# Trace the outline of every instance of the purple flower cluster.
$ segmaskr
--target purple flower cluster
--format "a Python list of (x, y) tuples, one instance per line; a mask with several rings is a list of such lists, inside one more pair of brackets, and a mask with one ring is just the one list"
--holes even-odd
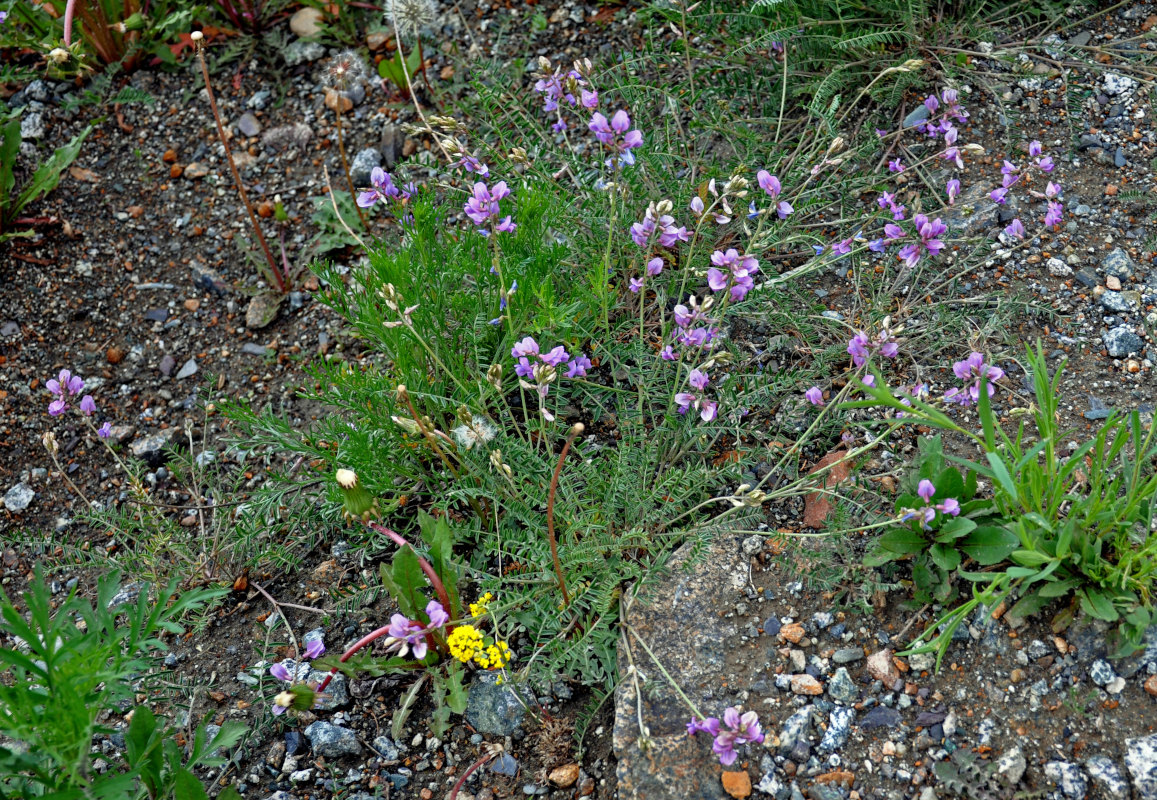
[(484, 179), (489, 178), (489, 170), (488, 166), (482, 163), (475, 157), (468, 154), (464, 154), (459, 161), (457, 165), (463, 169), (468, 173), (473, 173)]
[[(46, 383), (46, 389), (58, 398), (49, 404), (48, 413), (55, 417), (64, 414), (69, 408), (69, 400), (80, 395), (84, 388), (84, 381), (78, 376), (72, 375), (68, 369), (62, 369), (56, 379), (49, 379)], [(96, 410), (95, 402), (91, 395), (84, 395), (80, 401), (79, 408), (87, 416), (91, 416)]]
[(643, 136), (639, 130), (631, 128), (631, 121), (625, 109), (614, 113), (609, 121), (601, 112), (594, 112), (588, 127), (602, 144), (616, 151), (616, 155), (607, 160), (607, 166), (632, 165), (636, 162), (632, 150), (643, 145)]
[[(520, 384), (523, 388), (535, 390), (543, 400), (546, 397), (551, 383), (555, 381), (562, 366), (567, 365), (566, 378), (584, 378), (593, 363), (583, 354), (571, 355), (561, 344), (546, 353), (542, 353), (539, 345), (535, 339), (529, 336), (514, 345), (510, 353), (517, 362), (514, 372), (520, 377)], [(544, 408), (543, 413), (548, 420), (553, 419)]]
[[(560, 109), (560, 100), (574, 108), (581, 102), (584, 107), (594, 109), (598, 104), (597, 92), (586, 90), (587, 82), (578, 71), (571, 69), (564, 74), (558, 67), (553, 73), (544, 76), (535, 82), (533, 89), (543, 95), (545, 112), (554, 112)], [(575, 92), (579, 92), (579, 97), (575, 97)]]
[[(718, 332), (707, 313), (713, 302), (713, 298), (707, 298), (701, 306), (693, 296), (689, 298), (689, 305), (677, 304), (673, 310), (674, 318), (677, 327), (673, 333), (675, 342), (683, 347), (706, 347), (717, 337)], [(660, 355), (666, 360), (675, 360), (676, 356), (672, 345), (667, 345)]]
[(930, 221), (924, 214), (916, 214), (913, 219), (916, 229), (918, 240), (905, 246), (899, 251), (899, 255), (909, 268), (914, 267), (925, 252), (933, 256), (938, 255), (944, 247), (944, 243), (937, 238), (947, 231), (947, 226), (938, 218)]
[(905, 219), (906, 206), (898, 203), (894, 193), (883, 192), (877, 200), (878, 207), (882, 209), (887, 208), (892, 214), (893, 220), (900, 221)]
[(874, 338), (870, 338), (865, 331), (858, 331), (848, 343), (847, 351), (852, 357), (855, 367), (859, 368), (865, 366), (874, 351), (890, 359), (896, 358), (899, 352), (899, 343), (897, 339), (885, 324)]
[(371, 189), (360, 193), (356, 201), (358, 206), (362, 208), (370, 208), (380, 201), (386, 201), (390, 200), (401, 201), (407, 200), (417, 191), (415, 186), (411, 183), (399, 189), (394, 183), (391, 175), (378, 166), (371, 171)]
[(761, 743), (765, 740), (757, 714), (754, 710), (741, 715), (737, 707), (728, 707), (724, 713), (722, 722), (717, 718), (712, 717), (700, 720), (692, 719), (687, 725), (687, 731), (690, 736), (702, 732), (714, 736), (713, 749), (723, 766), (729, 766), (735, 762), (738, 756), (735, 750), (736, 746), (751, 743)]
[(420, 660), (424, 658), (428, 651), (426, 635), (431, 632), (440, 628), (450, 621), (450, 617), (438, 601), (430, 600), (426, 607), (426, 614), (429, 619), (428, 624), (410, 620), (400, 613), (392, 614), (388, 632), (387, 646), (398, 647), (398, 655), (404, 658), (411, 649), (415, 659)]
[[(279, 662), (272, 665), (269, 669), (270, 675), (279, 680), (290, 684), (294, 684), (295, 676), (286, 666), (284, 662)], [(321, 656), (326, 650), (324, 643), (320, 638), (308, 641), (302, 655), (305, 660), (312, 660)], [(285, 702), (273, 702), (272, 711), (274, 715), (284, 714), (291, 703), (292, 698), (287, 698)], [(279, 701), (284, 696), (279, 695)]]
[(735, 248), (730, 248), (725, 251), (716, 250), (711, 257), (711, 262), (714, 266), (708, 269), (707, 276), (709, 286), (715, 293), (730, 288), (730, 299), (734, 302), (741, 301), (754, 286), (753, 275), (759, 271), (758, 260), (750, 254), (740, 254)]
[(917, 494), (923, 499), (925, 505), (918, 509), (902, 509), (900, 521), (905, 522), (915, 519), (920, 519), (923, 528), (928, 529), (938, 513), (954, 516), (958, 516), (961, 510), (958, 500), (954, 498), (949, 498), (935, 505), (931, 504), (931, 500), (935, 493), (935, 488), (931, 480), (923, 479), (918, 484)]
[[(664, 265), (662, 257), (654, 257), (648, 261), (645, 270), (645, 276), (650, 277), (658, 276), (662, 272)], [(639, 293), (642, 289), (644, 285), (645, 277), (640, 277), (636, 278), (631, 278), (629, 282), (629, 290), (634, 293)]]
[[(1010, 190), (1024, 176), (1021, 168), (1008, 160), (1004, 160), (1001, 170), (1003, 177), (1001, 186), (991, 191), (988, 197), (998, 204), (1005, 204)], [(1054, 227), (1063, 221), (1063, 204), (1060, 198), (1062, 192), (1061, 185), (1048, 181), (1043, 198), (1048, 202), (1044, 222), (1045, 227)], [(1040, 141), (1034, 140), (1028, 145), (1028, 156), (1033, 159), (1031, 166), (1045, 174), (1051, 173), (1056, 166), (1050, 156), (1042, 156), (1043, 147)], [(1025, 234), (1023, 223), (1018, 219), (1014, 219), (1003, 231), (1010, 238), (1023, 239)], [(1041, 194), (1037, 192), (1030, 192), (1034, 197), (1041, 198)]]
[(691, 407), (695, 408), (704, 422), (709, 422), (715, 418), (717, 411), (717, 402), (706, 397), (705, 390), (710, 380), (708, 374), (698, 369), (692, 369), (688, 377), (688, 384), (693, 391), (688, 391), (677, 393), (674, 398), (680, 414), (686, 414)]
[(998, 367), (987, 364), (983, 354), (974, 351), (966, 360), (955, 362), (952, 367), (957, 378), (963, 381), (969, 381), (970, 385), (962, 388), (954, 387), (948, 390), (943, 397), (947, 401), (966, 406), (976, 403), (979, 399), (980, 385), (982, 376), (987, 380), (987, 394), (990, 398), (994, 393), (993, 383), (1004, 377), (1004, 371)]
[(758, 170), (757, 175), (757, 182), (761, 189), (776, 203), (775, 208), (777, 216), (782, 220), (787, 218), (794, 210), (790, 203), (785, 200), (778, 199), (783, 190), (778, 178), (765, 170)]
[(686, 227), (676, 225), (673, 217), (669, 214), (665, 213), (662, 207), (650, 204), (642, 221), (631, 224), (630, 235), (635, 244), (641, 248), (647, 248), (656, 243), (663, 248), (672, 248), (679, 242), (689, 242), (690, 234)]
[(497, 220), (493, 227), (493, 232), (513, 232), (517, 226), (513, 223), (510, 215), (500, 218), (501, 214), (500, 201), (512, 194), (504, 181), (500, 181), (491, 188), (482, 182), (475, 182), (471, 195), (464, 207), (465, 214), (478, 226), (479, 233), (488, 237), (492, 231), (487, 227)]

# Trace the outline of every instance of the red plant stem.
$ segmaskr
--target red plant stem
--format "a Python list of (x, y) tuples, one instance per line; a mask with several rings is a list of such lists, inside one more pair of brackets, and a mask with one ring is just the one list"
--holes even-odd
[(65, 11), (63, 39), (66, 46), (71, 46), (71, 36), (73, 19), (75, 8), (76, 0), (68, 0)]
[[(443, 608), (450, 614), (455, 612), (450, 606), (449, 597), (442, 582), (430, 564), (414, 551), (420, 566), (438, 595)], [(388, 632), (389, 625), (378, 628), (359, 640), (347, 650), (343, 654), (340, 659), (341, 664), (345, 662), (357, 652)], [(401, 547), (413, 546), (399, 534), (377, 523), (368, 523), (369, 527), (385, 535)], [(335, 666), (318, 687), (316, 691), (320, 693), (325, 689), (338, 671)], [(445, 627), (448, 633), (453, 629), (449, 624)]]
[(547, 510), (547, 529), (554, 568), (563, 597), (564, 607), (569, 605), (570, 600), (560, 562), (554, 526), (553, 511), (557, 487), (564, 461), (573, 441), (584, 429), (584, 424), (576, 423), (572, 428), (560, 454), (552, 479), (549, 490)]
[(468, 768), (463, 773), (452, 789), (447, 800), (457, 800), (458, 793), (470, 775), (493, 757), (489, 752)]
[(210, 76), (205, 57), (203, 43), (197, 42), (197, 51), (200, 62), (206, 90), (220, 139), (237, 189), (245, 207), (256, 236), (263, 250), (272, 277), (277, 285), (278, 291), (284, 294), (287, 289), (284, 279), (280, 275), (279, 268), (261, 231), (249, 199), (235, 165), (211, 86)]

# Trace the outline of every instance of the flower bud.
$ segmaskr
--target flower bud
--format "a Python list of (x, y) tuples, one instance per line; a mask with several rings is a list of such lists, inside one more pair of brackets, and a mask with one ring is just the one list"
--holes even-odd
[(392, 421), (408, 433), (412, 435), (416, 435), (421, 433), (421, 429), (415, 420), (405, 417), (395, 416), (391, 416)]
[(984, 155), (986, 152), (985, 148), (979, 144), (975, 143), (970, 143), (963, 146), (962, 150), (970, 155), (979, 156)]
[(526, 151), (524, 148), (515, 146), (511, 151), (509, 155), (510, 160), (516, 163), (528, 163), (528, 156)]
[(654, 205), (655, 212), (659, 215), (669, 214), (673, 208), (673, 203), (668, 199), (663, 199)]
[(59, 445), (53, 432), (49, 431), (42, 436), (42, 441), (46, 449), (50, 454), (55, 455), (59, 449)]
[(343, 516), (348, 520), (360, 519), (364, 522), (379, 514), (378, 502), (360, 482), (355, 472), (348, 469), (340, 469), (334, 474), (342, 495)]
[(902, 68), (908, 71), (918, 71), (924, 67), (926, 62), (922, 59), (911, 59), (907, 60), (903, 63)]
[(50, 51), (47, 55), (47, 59), (54, 64), (63, 64), (67, 62), (71, 59), (71, 54), (68, 50), (58, 47)]
[(551, 63), (549, 59), (544, 56), (540, 56), (537, 63), (540, 70), (544, 72), (549, 72), (551, 69)]
[(503, 366), (499, 363), (495, 363), (488, 368), (486, 378), (488, 382), (498, 390), (502, 390)]

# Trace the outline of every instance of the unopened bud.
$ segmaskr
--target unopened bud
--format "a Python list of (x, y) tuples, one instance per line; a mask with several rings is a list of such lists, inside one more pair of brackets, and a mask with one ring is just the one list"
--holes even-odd
[(902, 68), (909, 71), (918, 71), (924, 67), (926, 62), (922, 59), (911, 59), (907, 60), (903, 63)]
[(71, 59), (71, 55), (68, 50), (58, 47), (50, 51), (47, 56), (47, 59), (53, 63), (58, 64), (62, 64), (67, 62)]
[(668, 199), (664, 199), (656, 203), (654, 207), (657, 214), (660, 215), (669, 214), (673, 208), (673, 203)]
[(392, 421), (408, 433), (412, 435), (418, 435), (422, 430), (415, 420), (405, 417), (395, 416), (391, 416)]
[(358, 484), (358, 479), (356, 473), (352, 470), (342, 468), (337, 470), (335, 474), (336, 480), (341, 487), (345, 489), (354, 489)]
[(984, 155), (986, 152), (985, 148), (979, 144), (975, 143), (970, 143), (963, 146), (962, 150), (970, 155), (977, 156)]
[(203, 40), (204, 36), (203, 32), (199, 30), (193, 31), (190, 35), (190, 39), (194, 42), (199, 42)]
[(544, 72), (549, 72), (551, 68), (551, 63), (549, 59), (544, 56), (540, 56), (537, 61), (540, 70)]
[(841, 136), (837, 136), (830, 144), (826, 152), (827, 155), (831, 155), (842, 151), (846, 145), (846, 140)]
[(509, 155), (510, 160), (516, 163), (528, 163), (528, 156), (526, 151), (523, 147), (513, 147)]
[(55, 455), (59, 449), (59, 445), (53, 432), (49, 431), (42, 436), (42, 441), (47, 451), (51, 454)]
[(501, 390), (502, 386), (502, 382), (504, 367), (499, 363), (495, 363), (490, 366), (487, 371), (487, 382), (497, 389)]

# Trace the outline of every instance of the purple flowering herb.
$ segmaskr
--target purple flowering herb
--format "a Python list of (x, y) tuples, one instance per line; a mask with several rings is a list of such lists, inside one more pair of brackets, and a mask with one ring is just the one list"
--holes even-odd
[(727, 728), (720, 727), (714, 738), (713, 749), (723, 766), (728, 766), (734, 763), (738, 755), (735, 751), (735, 747), (749, 743), (762, 743), (764, 739), (757, 713), (753, 710), (740, 715), (737, 707), (729, 707), (724, 712), (722, 723)]
[(739, 254), (736, 249), (730, 248), (725, 251), (715, 251), (711, 257), (711, 262), (714, 266), (708, 269), (707, 276), (709, 286), (713, 291), (718, 292), (730, 287), (730, 300), (737, 302), (742, 300), (755, 284), (751, 276), (760, 271), (756, 257), (749, 254)]
[(917, 493), (925, 502), (927, 504), (935, 493), (935, 488), (931, 481), (923, 478), (918, 484)]
[(956, 179), (952, 179), (947, 182), (946, 187), (946, 191), (949, 205), (953, 205), (957, 196), (959, 196), (961, 189), (961, 185), (960, 181)]
[(1010, 189), (1019, 181), (1021, 176), (1018, 174), (1007, 174), (1002, 179), (1002, 188), (1006, 190)]
[(779, 180), (776, 176), (771, 174), (766, 170), (759, 170), (757, 173), (757, 182), (761, 189), (774, 201), (782, 191), (782, 187)]
[(896, 158), (888, 162), (888, 168), (891, 173), (902, 173), (905, 168), (900, 158)]
[(811, 245), (817, 257), (823, 254), (826, 248), (822, 245)]
[(838, 255), (846, 255), (851, 252), (852, 239), (848, 238), (832, 244), (831, 248), (832, 252)]
[(938, 218), (930, 221), (924, 214), (916, 214), (913, 220), (916, 226), (916, 231), (919, 237), (918, 241), (906, 246), (900, 250), (899, 254), (909, 268), (914, 267), (925, 252), (933, 256), (938, 255), (944, 247), (944, 243), (936, 238), (947, 231), (947, 226)]
[(717, 718), (709, 717), (701, 720), (694, 718), (687, 723), (687, 730), (689, 735), (693, 735), (702, 732), (711, 734), (713, 737), (718, 734), (720, 722)]
[(588, 109), (593, 109), (597, 107), (599, 100), (597, 91), (583, 89), (581, 92), (581, 102), (582, 106)]
[(500, 201), (512, 194), (504, 181), (500, 181), (491, 188), (482, 182), (476, 182), (473, 187), (472, 194), (464, 206), (465, 213), (475, 224), (482, 235), (489, 236), (491, 231), (486, 227), (494, 220), (499, 220), (493, 227), (494, 232), (513, 232), (517, 227), (509, 215), (500, 219), (501, 212)]
[(1043, 151), (1042, 143), (1038, 140), (1032, 140), (1028, 146), (1028, 155), (1033, 158), (1039, 157)]
[(990, 192), (989, 196), (992, 201), (997, 204), (1002, 205), (1006, 203), (1006, 197), (1008, 193), (1008, 188), (1000, 187)]
[(550, 75), (545, 75), (534, 84), (534, 90), (543, 95), (545, 112), (554, 112), (559, 109), (561, 100), (573, 107), (577, 105), (579, 101), (574, 97), (573, 89), (579, 89), (587, 84), (579, 72), (572, 69), (563, 74), (560, 67)]
[(858, 331), (849, 342), (847, 348), (848, 354), (852, 356), (854, 365), (858, 368), (863, 366), (867, 361), (870, 354), (868, 348), (870, 341), (868, 335), (862, 331)]
[(618, 110), (609, 120), (600, 112), (594, 113), (588, 126), (602, 144), (617, 150), (617, 158), (608, 159), (609, 164), (619, 162), (633, 166), (635, 159), (632, 150), (641, 146), (643, 142), (643, 136), (639, 130), (631, 128), (631, 119), (625, 110)]
[(574, 378), (585, 377), (588, 371), (592, 366), (590, 359), (584, 354), (580, 354), (572, 358), (569, 364), (568, 369), (566, 374), (568, 378)]
[(887, 223), (884, 227), (884, 231), (885, 237), (889, 240), (904, 238), (906, 235), (905, 231), (899, 226), (893, 223)]
[[(690, 233), (685, 226), (677, 226), (673, 217), (668, 214), (660, 214), (652, 203), (647, 210), (642, 221), (631, 224), (630, 231), (631, 238), (637, 246), (644, 249), (650, 246), (654, 238), (659, 245), (666, 248), (672, 248), (679, 242), (688, 242), (690, 238)], [(694, 201), (691, 206), (694, 210)]]
[(450, 616), (445, 610), (441, 603), (435, 600), (428, 601), (425, 611), (429, 621), (429, 628), (434, 629), (442, 627), (450, 621)]
[(80, 410), (87, 416), (90, 416), (97, 411), (95, 401), (91, 395), (85, 395), (82, 399), (79, 405)]
[(108, 439), (111, 435), (111, 424), (106, 421), (97, 431), (98, 436), (103, 439)]
[(804, 395), (808, 402), (817, 407), (822, 407), (824, 403), (822, 390), (817, 386), (813, 386), (806, 391)]
[(970, 385), (962, 389), (954, 387), (946, 392), (944, 396), (947, 401), (967, 406), (976, 403), (979, 399), (981, 377), (986, 380), (986, 393), (990, 398), (995, 392), (993, 383), (1005, 377), (1001, 368), (986, 363), (983, 354), (974, 351), (968, 358), (962, 361), (954, 362), (953, 371), (957, 378), (963, 381), (971, 381)]
[(1063, 220), (1063, 204), (1056, 201), (1049, 201), (1044, 223), (1048, 227), (1058, 226)]
[(660, 352), (660, 357), (666, 361), (672, 361), (677, 360), (677, 355), (672, 345), (666, 345)]
[(551, 126), (552, 131), (557, 133), (565, 131), (568, 127), (566, 121), (560, 117)]
[(629, 279), (628, 288), (630, 292), (637, 294), (641, 291), (644, 285), (644, 280), (640, 277), (633, 277)]
[(1025, 229), (1022, 222), (1018, 218), (1014, 218), (1010, 224), (1004, 228), (1004, 233), (1011, 238), (1023, 239), (1025, 235)]
[(408, 649), (412, 649), (414, 658), (420, 660), (424, 658), (428, 649), (425, 637), (426, 629), (421, 623), (410, 620), (400, 613), (396, 613), (392, 616), (388, 631), (388, 635), (402, 644), (398, 655), (404, 656)]
[(279, 662), (270, 666), (269, 673), (274, 677), (284, 682), (292, 682), (294, 676), (283, 663)]
[(304, 658), (311, 660), (319, 657), (325, 653), (326, 649), (323, 639), (318, 638), (307, 641), (305, 649), (303, 653)]
[(662, 272), (664, 265), (663, 259), (660, 257), (656, 257), (647, 262), (646, 269), (646, 274), (651, 277), (658, 276)]
[(1019, 167), (1007, 160), (1004, 160), (1001, 168), (1001, 173), (1007, 175), (1019, 172)]
[[(58, 398), (51, 402), (48, 408), (48, 413), (52, 416), (61, 416), (69, 407), (68, 401), (82, 392), (84, 388), (84, 381), (78, 376), (73, 375), (68, 369), (62, 369), (56, 379), (49, 379), (46, 383), (46, 389)], [(92, 396), (86, 396), (88, 402), (92, 403)], [(85, 406), (84, 400), (82, 401), (82, 410)], [(95, 412), (95, 403), (91, 409)], [(93, 413), (86, 410), (86, 414)]]
[(463, 155), (457, 165), (467, 172), (476, 174), (485, 179), (489, 177), (489, 170), (488, 166), (478, 161), (475, 157), (468, 155)]
[(1036, 161), (1035, 166), (1044, 173), (1050, 173), (1055, 169), (1055, 164), (1050, 156), (1046, 156)]
[(373, 188), (358, 195), (357, 205), (362, 208), (370, 208), (380, 201), (385, 201), (391, 199), (399, 199), (402, 195), (401, 191), (394, 185), (392, 176), (380, 167), (376, 167), (372, 169), (370, 181)]
[(695, 408), (704, 422), (709, 422), (715, 418), (717, 411), (717, 403), (705, 397), (704, 392), (710, 380), (708, 374), (698, 369), (692, 369), (688, 377), (688, 384), (695, 392), (681, 392), (676, 394), (674, 398), (680, 414), (686, 414), (691, 407)]
[(1045, 197), (1050, 200), (1054, 200), (1060, 198), (1062, 194), (1062, 187), (1058, 184), (1057, 184), (1050, 181), (1046, 183)]

